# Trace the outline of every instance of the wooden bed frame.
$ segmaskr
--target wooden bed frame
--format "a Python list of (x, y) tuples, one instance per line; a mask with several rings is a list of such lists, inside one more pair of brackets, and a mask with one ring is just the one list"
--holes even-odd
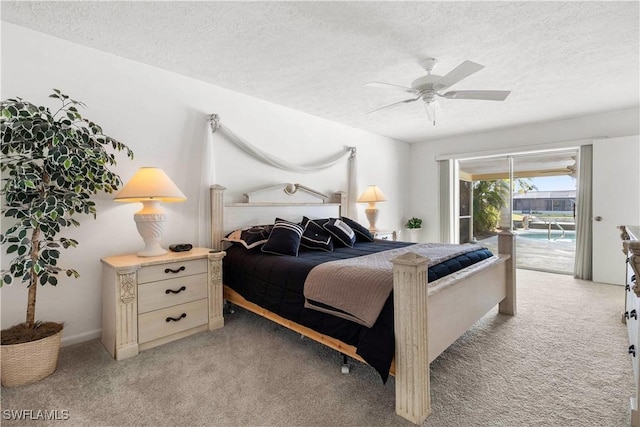
[[(428, 259), (409, 252), (392, 260), (394, 279), (394, 304), (395, 357), (391, 372), (395, 377), (397, 414), (417, 424), (422, 423), (431, 412), (429, 364), (485, 314), (498, 304), (501, 314), (516, 315), (515, 236), (509, 230), (499, 233), (498, 260), (493, 262), (486, 260), (469, 268), (470, 272), (461, 271), (450, 277), (441, 279), (429, 289), (427, 271)], [(224, 186), (211, 185), (211, 232), (213, 250), (223, 250), (222, 239), (226, 234), (236, 229), (253, 225), (273, 223), (275, 217), (299, 222), (303, 215), (312, 218), (338, 217), (346, 201), (346, 193), (335, 193), (332, 198), (297, 184), (282, 184), (247, 193), (248, 202), (224, 205)], [(281, 317), (246, 300), (233, 290), (224, 286), (224, 296), (226, 300), (339, 351), (348, 356), (364, 362), (356, 353), (356, 348)]]

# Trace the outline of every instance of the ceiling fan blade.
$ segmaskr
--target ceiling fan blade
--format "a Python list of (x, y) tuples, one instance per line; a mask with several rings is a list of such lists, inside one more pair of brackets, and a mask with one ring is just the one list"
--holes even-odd
[(461, 64), (457, 67), (441, 78), (433, 85), (436, 90), (441, 90), (449, 87), (460, 81), (465, 78), (479, 71), (484, 68), (484, 66), (467, 60)]
[(374, 87), (388, 88), (399, 89), (405, 92), (410, 93), (418, 93), (418, 91), (412, 88), (388, 83), (373, 81), (365, 84), (365, 86)]
[(408, 103), (416, 101), (421, 98), (420, 97), (419, 95), (418, 97), (414, 98), (407, 99), (390, 104), (367, 112), (367, 114), (370, 114), (376, 112), (380, 110), (389, 108), (397, 106), (404, 103)]
[(447, 92), (440, 96), (450, 99), (470, 99), (483, 100), (504, 101), (512, 91), (483, 90), (464, 90), (462, 91), (451, 91)]

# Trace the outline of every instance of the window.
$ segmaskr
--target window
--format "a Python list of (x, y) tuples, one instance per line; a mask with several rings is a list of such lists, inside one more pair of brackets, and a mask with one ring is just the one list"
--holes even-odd
[(473, 239), (472, 232), (472, 211), (473, 189), (473, 185), (471, 181), (461, 180), (459, 182), (459, 231), (460, 235), (459, 242), (460, 244), (469, 242)]

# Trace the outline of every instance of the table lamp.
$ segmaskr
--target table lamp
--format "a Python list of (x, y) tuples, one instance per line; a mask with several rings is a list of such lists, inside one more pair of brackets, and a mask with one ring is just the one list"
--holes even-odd
[(122, 202), (142, 202), (143, 208), (134, 214), (134, 218), (138, 231), (145, 243), (145, 248), (136, 254), (141, 257), (151, 257), (163, 255), (168, 252), (160, 246), (160, 239), (162, 235), (167, 217), (160, 207), (160, 202), (172, 203), (187, 201), (186, 197), (161, 168), (141, 167), (136, 173), (115, 197), (113, 201)]
[(377, 231), (375, 224), (378, 216), (378, 210), (375, 206), (375, 202), (382, 202), (387, 200), (385, 196), (380, 189), (375, 185), (371, 185), (367, 187), (367, 188), (357, 200), (358, 203), (369, 203), (368, 207), (365, 209), (365, 213), (369, 222), (369, 231), (373, 232)]

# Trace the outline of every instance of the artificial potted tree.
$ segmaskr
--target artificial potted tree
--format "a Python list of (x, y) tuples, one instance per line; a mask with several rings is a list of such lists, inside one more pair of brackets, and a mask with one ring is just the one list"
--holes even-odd
[(406, 222), (405, 227), (408, 231), (410, 238), (410, 242), (417, 242), (419, 237), (419, 233), (421, 229), (422, 225), (422, 219), (416, 217), (412, 217)]
[(48, 107), (35, 105), (19, 98), (3, 100), (1, 104), (0, 124), (1, 128), (1, 163), (2, 183), (0, 190), (5, 231), (0, 236), (0, 243), (11, 259), (7, 268), (2, 270), (2, 286), (18, 282), (25, 283), (29, 291), (25, 322), (1, 331), (1, 381), (3, 386), (13, 386), (35, 382), (53, 373), (56, 367), (63, 325), (59, 323), (35, 321), (36, 295), (38, 286), (57, 285), (59, 276), (78, 277), (77, 270), (57, 266), (61, 250), (76, 246), (78, 241), (58, 235), (64, 228), (81, 225), (76, 219), (78, 213), (96, 215), (96, 208), (91, 196), (101, 191), (112, 193), (121, 185), (120, 177), (108, 168), (116, 164), (115, 151), (124, 151), (129, 158), (133, 157), (132, 151), (122, 143), (104, 134), (100, 126), (82, 117), (78, 109), (83, 104), (54, 89), (50, 97), (61, 103), (53, 114)]

